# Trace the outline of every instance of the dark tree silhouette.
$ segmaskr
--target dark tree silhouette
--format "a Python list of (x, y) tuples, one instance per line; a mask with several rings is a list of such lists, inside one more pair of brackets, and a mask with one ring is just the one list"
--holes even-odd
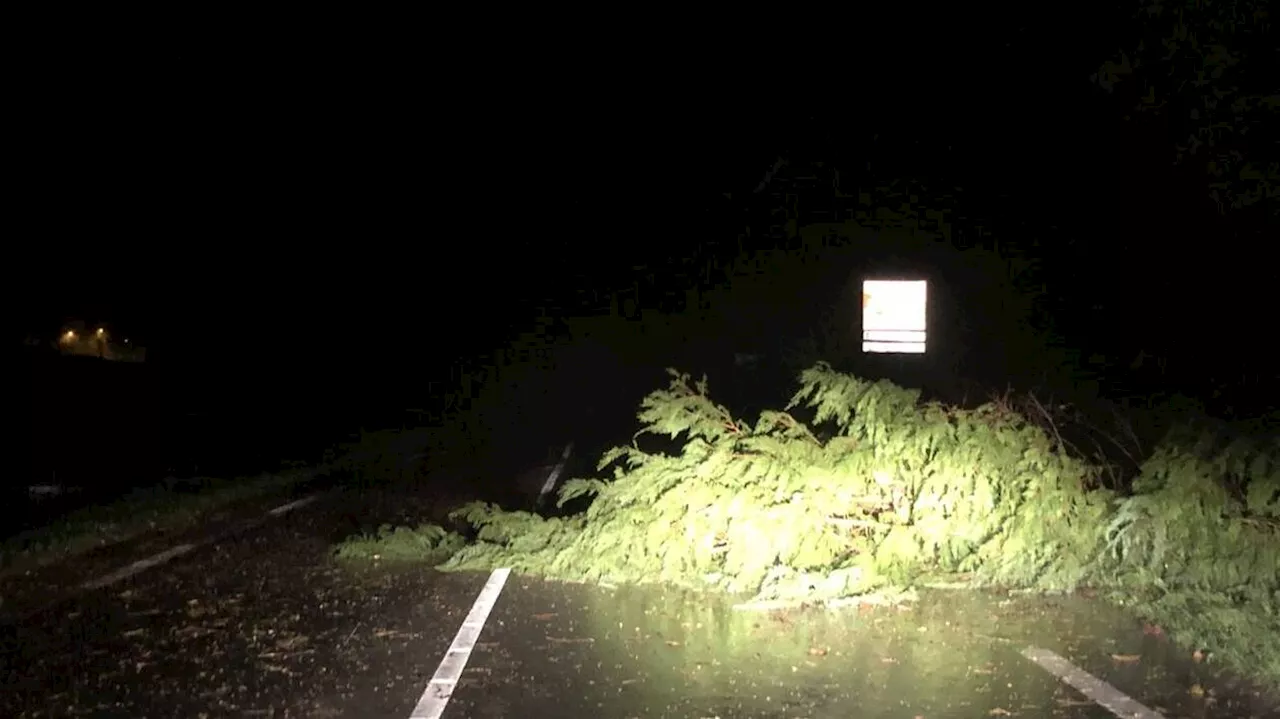
[(1276, 200), (1280, 178), (1280, 146), (1276, 135), (1280, 120), (1280, 95), (1276, 72), (1280, 67), (1280, 45), (1274, 37), (1267, 0), (1227, 0), (1223, 2), (1164, 2), (1160, 0), (1143, 0), (1134, 17), (1132, 41), (1104, 62), (1091, 79), (1116, 98), (1118, 111), (1127, 119), (1166, 133), (1173, 161), (1203, 170), (1209, 194), (1223, 214), (1254, 207), (1274, 217), (1280, 210)]

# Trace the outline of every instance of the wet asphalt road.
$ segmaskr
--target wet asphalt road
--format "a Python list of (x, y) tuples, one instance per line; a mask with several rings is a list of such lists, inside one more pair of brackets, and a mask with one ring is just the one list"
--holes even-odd
[(84, 593), (74, 600), (4, 628), (0, 670), (0, 717), (376, 717), (407, 716), (485, 577), (474, 575), (445, 575), (412, 567), (368, 571), (340, 565), (329, 557), (332, 544), (356, 529), (351, 520), (352, 496), (333, 492), (309, 506), (105, 588)]
[[(1021, 654), (1031, 645), (1053, 651), (1167, 717), (1280, 717), (1276, 702), (1192, 659), (1131, 620), (1082, 598), (1037, 599), (933, 591), (908, 608), (852, 607), (836, 610), (741, 611), (728, 600), (656, 588), (605, 588), (554, 583), (512, 575), (500, 594), (443, 716), (447, 719), (470, 717), (674, 717), (698, 719), (741, 717), (1113, 717)], [(330, 492), (309, 506), (100, 590), (93, 590), (2, 630), (0, 650), (0, 717), (408, 717), (487, 578), (484, 574), (443, 574), (413, 565), (344, 565), (331, 559), (331, 545), (358, 528), (354, 518), (413, 511), (406, 496)]]
[(1280, 717), (1280, 702), (1188, 658), (1165, 639), (1121, 614), (1081, 598), (1017, 598), (939, 590), (922, 594), (920, 601), (904, 607), (874, 606), (773, 611), (743, 610), (730, 600), (653, 587), (613, 589), (557, 583), (513, 576), (490, 616), (485, 631), (444, 717), (560, 717), (781, 718), (822, 717), (1053, 717), (1075, 719), (1116, 716), (1033, 663), (1022, 652), (1030, 646), (1053, 651), (1165, 717)]

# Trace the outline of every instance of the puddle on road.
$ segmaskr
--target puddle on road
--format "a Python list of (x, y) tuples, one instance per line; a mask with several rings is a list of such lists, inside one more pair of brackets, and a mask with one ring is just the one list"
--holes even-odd
[(466, 706), (459, 715), (495, 716), (518, 707), (522, 716), (859, 717), (1112, 717), (1019, 653), (1030, 645), (1052, 650), (1168, 717), (1276, 717), (1276, 706), (1188, 657), (1114, 608), (1081, 598), (1011, 597), (934, 589), (910, 605), (753, 611), (734, 609), (730, 599), (656, 587), (601, 588), (513, 577), (494, 613), (454, 700)]

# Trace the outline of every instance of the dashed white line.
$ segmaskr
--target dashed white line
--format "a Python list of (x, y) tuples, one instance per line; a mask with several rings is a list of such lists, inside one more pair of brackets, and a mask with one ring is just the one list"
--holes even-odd
[(315, 501), (319, 495), (317, 494), (290, 502), (270, 510), (268, 514), (274, 516), (278, 516), (311, 503)]
[(436, 719), (440, 718), (465, 667), (482, 629), (510, 573), (510, 568), (500, 568), (493, 571), (482, 589), (435, 673), (411, 714), (409, 719)]
[(1022, 652), (1023, 655), (1080, 692), (1088, 698), (1117, 716), (1126, 719), (1166, 719), (1162, 714), (1145, 706), (1126, 695), (1111, 685), (1075, 666), (1064, 658), (1051, 651), (1030, 646)]
[[(239, 527), (202, 541), (181, 544), (130, 564), (96, 579), (83, 583), (80, 588), (87, 590), (102, 588), (169, 561), (174, 558), (190, 552), (200, 547), (234, 533), (253, 528), (263, 523), (264, 519), (257, 519)], [(315, 494), (310, 496), (284, 504), (268, 511), (269, 516), (279, 516), (315, 501), (321, 495)]]
[(195, 549), (203, 543), (191, 544), (182, 544), (135, 562), (108, 574), (83, 584), (82, 589), (97, 589), (114, 583), (166, 562), (173, 558), (189, 552)]

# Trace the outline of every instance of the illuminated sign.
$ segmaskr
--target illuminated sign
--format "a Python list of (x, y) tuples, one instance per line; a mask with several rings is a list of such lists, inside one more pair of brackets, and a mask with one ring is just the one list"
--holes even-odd
[(864, 280), (862, 295), (863, 336), (862, 351), (870, 353), (924, 353), (926, 349), (927, 281)]

